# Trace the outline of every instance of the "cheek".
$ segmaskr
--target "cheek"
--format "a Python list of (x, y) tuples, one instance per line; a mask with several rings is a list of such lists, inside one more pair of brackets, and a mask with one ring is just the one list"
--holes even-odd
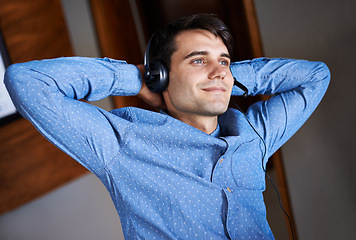
[(184, 94), (185, 90), (184, 89), (185, 85), (184, 82), (180, 81), (180, 77), (176, 75), (173, 73), (172, 72), (169, 76), (169, 83), (167, 88), (165, 92), (166, 97), (167, 97), (172, 104), (178, 100), (179, 102), (179, 99), (184, 98)]
[(183, 71), (180, 71), (180, 74), (176, 74), (172, 73), (169, 75), (169, 83), (168, 88), (171, 94), (177, 95), (181, 94), (183, 95), (187, 92), (192, 91), (194, 84), (193, 80), (194, 80), (193, 74), (188, 73)]

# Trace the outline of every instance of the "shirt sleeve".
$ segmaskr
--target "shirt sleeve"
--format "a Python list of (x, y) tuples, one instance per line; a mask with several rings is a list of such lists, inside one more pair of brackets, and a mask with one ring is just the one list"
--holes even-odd
[[(316, 108), (322, 99), (326, 91), (330, 81), (330, 72), (327, 66), (321, 62), (315, 62), (303, 60), (285, 59), (274, 59), (260, 58), (247, 61), (238, 62), (231, 65), (231, 70), (234, 77), (248, 88), (249, 95), (259, 95), (257, 94), (271, 95), (270, 100), (258, 102), (250, 106), (246, 113), (247, 117), (259, 134), (263, 137), (267, 147), (268, 157), (270, 156), (290, 138), (305, 122)], [(233, 94), (238, 95), (242, 95), (243, 91), (234, 86)]]
[[(6, 71), (4, 81), (10, 95), (19, 112), (35, 126), (48, 140), (61, 149), (94, 173), (99, 173), (102, 169), (119, 151), (118, 141), (120, 132), (111, 126), (109, 119), (114, 117), (111, 113), (79, 100), (84, 99), (90, 101), (98, 100), (113, 95), (136, 95), (141, 89), (141, 76), (137, 67), (124, 62), (106, 58), (105, 59), (70, 57), (36, 61), (11, 65)], [(122, 119), (116, 119), (118, 128), (124, 129), (128, 123)]]

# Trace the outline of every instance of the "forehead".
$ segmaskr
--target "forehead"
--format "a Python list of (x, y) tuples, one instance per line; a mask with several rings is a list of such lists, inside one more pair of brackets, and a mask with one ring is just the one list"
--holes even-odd
[(187, 54), (192, 51), (211, 51), (228, 54), (227, 48), (221, 38), (206, 30), (198, 29), (192, 30), (187, 30), (180, 33), (175, 37), (176, 52), (181, 52), (182, 54), (186, 53)]

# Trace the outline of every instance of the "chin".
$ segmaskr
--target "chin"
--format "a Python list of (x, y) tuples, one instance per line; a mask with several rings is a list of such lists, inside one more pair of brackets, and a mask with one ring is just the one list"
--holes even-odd
[(222, 107), (219, 107), (207, 109), (207, 111), (205, 112), (207, 112), (209, 116), (218, 116), (223, 114), (227, 111), (228, 107), (226, 106)]

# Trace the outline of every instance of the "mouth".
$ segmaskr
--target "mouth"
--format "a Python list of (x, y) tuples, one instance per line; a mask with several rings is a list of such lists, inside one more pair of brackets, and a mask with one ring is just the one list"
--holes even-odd
[(211, 87), (203, 88), (202, 90), (206, 92), (225, 92), (227, 91), (226, 88), (217, 86), (213, 86)]

